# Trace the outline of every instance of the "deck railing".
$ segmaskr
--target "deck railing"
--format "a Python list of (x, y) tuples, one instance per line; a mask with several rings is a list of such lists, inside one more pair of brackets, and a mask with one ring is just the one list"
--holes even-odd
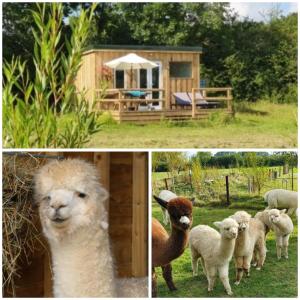
[[(192, 91), (192, 118), (195, 118), (196, 114), (197, 106), (197, 100), (203, 100), (209, 102), (215, 101), (218, 102), (227, 102), (227, 111), (232, 114), (232, 88), (227, 87), (225, 88), (193, 88)], [(201, 93), (202, 96), (197, 98), (197, 92)], [(221, 92), (221, 95), (216, 95), (210, 96), (208, 95), (213, 93), (214, 94), (220, 94)]]
[[(103, 109), (117, 111), (121, 112), (124, 111), (138, 111), (136, 110), (143, 111), (143, 110), (147, 111), (152, 109), (155, 110), (155, 107), (159, 107), (160, 110), (163, 110), (165, 106), (165, 89), (155, 89), (133, 88), (129, 89), (108, 89), (104, 90), (98, 89), (95, 90), (95, 100), (99, 106)], [(136, 91), (144, 93), (144, 95), (139, 97), (131, 95), (129, 93), (134, 91)], [(153, 93), (158, 93), (158, 98), (153, 98)], [(156, 106), (152, 104), (156, 104), (159, 103), (162, 105)]]

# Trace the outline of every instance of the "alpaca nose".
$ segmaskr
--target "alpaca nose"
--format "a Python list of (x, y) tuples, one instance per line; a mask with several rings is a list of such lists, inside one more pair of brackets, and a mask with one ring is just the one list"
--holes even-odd
[(60, 210), (62, 208), (66, 207), (67, 205), (60, 203), (53, 203), (55, 204), (51, 204), (50, 207), (54, 209), (56, 212)]

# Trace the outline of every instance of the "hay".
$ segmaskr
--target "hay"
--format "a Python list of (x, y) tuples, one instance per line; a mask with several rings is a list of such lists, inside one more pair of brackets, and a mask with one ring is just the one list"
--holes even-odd
[(44, 159), (38, 159), (29, 154), (20, 158), (17, 154), (10, 156), (3, 154), (3, 210), (2, 214), (3, 258), (3, 289), (11, 291), (14, 297), (16, 294), (16, 286), (15, 282), (16, 278), (20, 276), (20, 265), (25, 262), (29, 264), (31, 256), (38, 247), (44, 246), (41, 240), (41, 234), (38, 228), (38, 215), (33, 200), (33, 176), (35, 172), (45, 161)]

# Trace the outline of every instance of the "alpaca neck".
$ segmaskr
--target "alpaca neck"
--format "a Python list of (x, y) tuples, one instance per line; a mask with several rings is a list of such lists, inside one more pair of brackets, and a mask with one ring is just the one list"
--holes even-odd
[(88, 229), (82, 228), (70, 235), (58, 241), (50, 241), (52, 256), (54, 279), (54, 297), (115, 297), (115, 291), (113, 265), (108, 235), (107, 231), (102, 230), (95, 224), (94, 228), (90, 226)]
[(237, 236), (236, 244), (240, 245), (239, 246), (239, 249), (241, 249), (241, 245), (243, 249), (248, 249), (249, 239), (249, 230), (247, 229), (243, 231), (238, 233), (238, 238)]
[(236, 240), (234, 239), (230, 239), (226, 238), (223, 236), (221, 236), (219, 251), (219, 255), (220, 255), (224, 258), (228, 258), (228, 260), (230, 260), (233, 254), (235, 243)]
[(286, 226), (284, 220), (280, 219), (279, 222), (275, 223), (272, 223), (274, 226), (278, 228), (281, 232), (285, 232), (286, 230)]
[(179, 230), (173, 226), (172, 227), (172, 231), (170, 236), (167, 242), (166, 252), (168, 260), (171, 261), (175, 259), (181, 255), (183, 253), (187, 243), (188, 233), (188, 231), (185, 231)]

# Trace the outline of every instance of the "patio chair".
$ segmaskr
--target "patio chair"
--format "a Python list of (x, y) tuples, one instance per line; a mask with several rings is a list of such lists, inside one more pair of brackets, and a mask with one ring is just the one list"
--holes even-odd
[[(188, 107), (192, 105), (192, 93), (186, 92), (180, 92), (176, 93), (173, 93), (173, 95), (175, 99), (175, 103), (170, 106), (175, 106), (177, 109), (177, 106), (183, 107)], [(208, 101), (204, 100), (202, 95), (200, 92), (196, 92), (195, 95), (196, 106), (200, 107), (201, 108), (216, 108), (220, 107), (220, 102), (214, 101)]]

